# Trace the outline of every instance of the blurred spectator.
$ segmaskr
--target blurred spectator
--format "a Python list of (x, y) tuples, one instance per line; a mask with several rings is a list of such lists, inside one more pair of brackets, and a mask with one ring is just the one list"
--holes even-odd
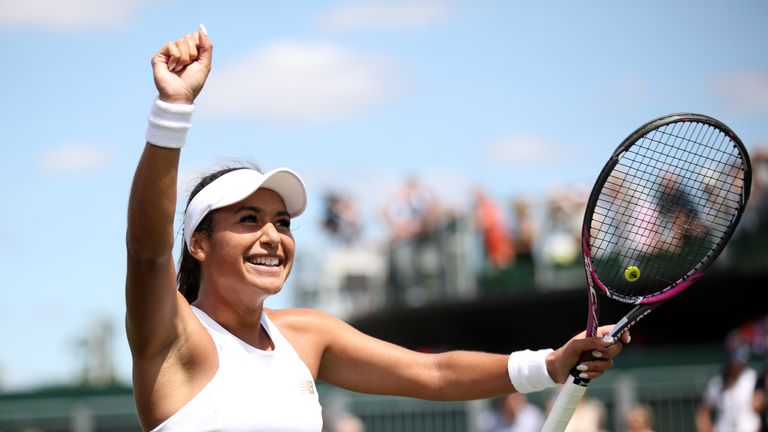
[(753, 353), (762, 354), (768, 354), (768, 314), (759, 318), (748, 320), (736, 328), (729, 332), (726, 338), (731, 346), (735, 346), (741, 344), (747, 345), (751, 347)]
[(731, 341), (727, 341), (726, 347), (727, 355), (726, 363), (723, 372), (711, 378), (704, 393), (702, 402), (696, 412), (696, 422), (697, 432), (753, 432), (759, 429), (759, 418), (753, 408), (753, 399), (757, 378), (756, 371), (749, 366), (750, 349), (748, 345), (740, 344), (734, 345)]
[(495, 399), (493, 409), (482, 413), (478, 416), (477, 423), (477, 428), (478, 432), (539, 432), (544, 422), (544, 415), (542, 410), (529, 402), (526, 395), (522, 393), (513, 393), (497, 399)]
[(596, 399), (585, 398), (579, 403), (570, 423), (566, 428), (564, 432), (605, 432), (604, 426), (606, 413), (604, 404), (600, 401)]
[(596, 259), (605, 259), (623, 255), (628, 244), (646, 249), (652, 240), (652, 233), (645, 229), (637, 231), (631, 229), (631, 220), (640, 215), (640, 221), (647, 214), (651, 213), (643, 209), (638, 210), (638, 204), (633, 193), (632, 178), (628, 179), (625, 173), (615, 169), (610, 174), (596, 204), (596, 210), (593, 214), (590, 229), (591, 243), (596, 247), (591, 251)]
[(659, 224), (660, 216), (660, 210), (658, 204), (653, 200), (641, 198), (644, 180), (615, 169), (609, 176), (596, 204), (596, 210), (592, 217), (591, 230), (592, 244), (596, 246), (593, 250), (594, 257), (600, 259), (616, 259), (625, 260), (629, 250), (638, 250), (645, 254), (654, 254), (659, 252), (663, 242)]
[(753, 396), (753, 407), (760, 419), (760, 425), (759, 432), (768, 432), (768, 391), (766, 387), (766, 381), (768, 381), (768, 361), (757, 379)]
[(550, 192), (547, 203), (547, 225), (542, 234), (541, 243), (541, 258), (545, 260), (546, 264), (558, 267), (566, 267), (575, 264), (579, 256), (581, 234), (580, 229), (583, 217), (584, 197), (581, 190), (570, 188), (556, 188)]
[[(584, 397), (579, 401), (567, 426), (564, 432), (604, 432), (604, 426), (606, 414), (605, 404), (596, 398)], [(559, 394), (555, 393), (548, 401), (546, 407), (546, 414), (549, 414)]]
[(509, 232), (504, 223), (504, 217), (501, 210), (496, 202), (492, 200), (484, 190), (478, 187), (474, 192), (474, 217), (476, 228), (480, 233), (482, 240), (485, 260), (488, 273), (493, 273), (498, 270), (502, 270), (514, 261), (515, 257), (515, 253), (512, 240)]
[(760, 420), (760, 432), (768, 432), (768, 389), (766, 389), (766, 381), (768, 378), (768, 314), (757, 319), (749, 320), (730, 332), (727, 336), (729, 343), (734, 346), (743, 345), (751, 347), (752, 353), (763, 356), (764, 362), (757, 377), (752, 400), (753, 409), (757, 413)]
[(662, 170), (661, 181), (658, 187), (657, 204), (661, 218), (664, 242), (663, 246), (666, 252), (677, 253), (688, 243), (691, 237), (699, 237), (706, 234), (704, 227), (699, 219), (699, 215), (689, 194), (681, 183), (678, 175), (670, 171)]
[[(604, 426), (606, 413), (605, 406), (600, 400), (592, 398), (584, 397), (578, 404), (569, 423), (564, 432), (604, 432)], [(548, 404), (548, 412), (555, 400), (551, 399)]]
[(331, 432), (364, 432), (365, 430), (364, 424), (361, 419), (354, 415), (350, 413), (346, 413), (333, 421)]
[(768, 229), (768, 149), (764, 148), (755, 148), (750, 154), (753, 172), (752, 179), (752, 186), (749, 203), (743, 222), (748, 230), (764, 230)]
[(535, 234), (535, 226), (531, 210), (531, 203), (525, 199), (519, 198), (512, 203), (514, 218), (512, 234), (516, 256), (516, 261), (530, 263), (533, 259), (533, 246)]
[(758, 414), (761, 423), (760, 432), (768, 432), (768, 315), (754, 323), (752, 333), (753, 337), (752, 346), (754, 351), (760, 353), (763, 357), (763, 365), (761, 371), (758, 376), (753, 397), (753, 408)]
[(404, 302), (411, 304), (421, 304), (438, 290), (440, 267), (438, 236), (436, 230), (442, 220), (439, 202), (433, 193), (415, 176), (410, 176), (383, 209), (383, 218), (390, 231), (389, 260), (389, 301), (396, 304)]
[(590, 235), (594, 242), (598, 239), (601, 246), (597, 252), (618, 253), (615, 249), (617, 245), (622, 245), (626, 238), (626, 234), (620, 228), (626, 226), (628, 221), (628, 215), (632, 213), (628, 207), (634, 207), (634, 201), (627, 186), (630, 182), (626, 180), (626, 176), (622, 171), (615, 170), (610, 173), (596, 205), (599, 210), (592, 215), (591, 230)]
[(437, 199), (431, 190), (424, 185), (417, 176), (410, 176), (389, 202), (385, 206), (383, 210), (383, 217), (390, 231), (391, 239), (395, 241), (410, 238), (431, 231), (439, 222), (440, 207)]
[(325, 212), (323, 222), (323, 227), (333, 238), (346, 245), (350, 245), (355, 243), (359, 240), (362, 229), (360, 213), (355, 203), (348, 197), (342, 194), (334, 192), (328, 192), (325, 197)]
[(639, 403), (632, 406), (626, 413), (624, 418), (625, 420), (626, 432), (653, 432), (653, 427), (654, 419), (653, 412), (650, 406), (646, 404)]

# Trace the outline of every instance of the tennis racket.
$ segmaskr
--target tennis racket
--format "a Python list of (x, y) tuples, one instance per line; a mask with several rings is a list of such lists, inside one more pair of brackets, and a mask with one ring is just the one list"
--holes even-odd
[[(681, 113), (666, 116), (650, 121), (628, 136), (615, 151), (599, 175), (588, 200), (582, 227), (582, 251), (588, 288), (587, 336), (595, 336), (598, 326), (598, 292), (611, 299), (636, 306), (617, 322), (607, 338), (617, 338), (639, 320), (698, 280), (726, 246), (740, 220), (748, 199), (751, 185), (751, 167), (748, 154), (742, 142), (731, 129), (716, 119), (699, 114)], [(589, 379), (580, 379), (575, 367), (556, 399), (542, 430), (546, 432), (563, 432), (568, 424), (589, 383)], [(590, 353), (583, 353), (582, 361), (590, 358)]]

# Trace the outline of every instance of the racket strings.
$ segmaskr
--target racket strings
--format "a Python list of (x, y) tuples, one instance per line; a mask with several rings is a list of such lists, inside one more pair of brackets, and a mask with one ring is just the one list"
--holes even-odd
[[(600, 279), (613, 294), (633, 299), (658, 293), (668, 288), (704, 259), (727, 233), (733, 220), (738, 214), (744, 181), (744, 165), (739, 152), (728, 135), (705, 123), (688, 121), (673, 123), (654, 130), (642, 137), (622, 155), (607, 179), (595, 205), (590, 232), (590, 247)], [(626, 270), (633, 267), (639, 270), (641, 277), (634, 281), (627, 278)]]

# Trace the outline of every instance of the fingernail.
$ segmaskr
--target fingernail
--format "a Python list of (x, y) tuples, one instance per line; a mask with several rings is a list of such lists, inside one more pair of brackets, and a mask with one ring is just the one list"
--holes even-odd
[(595, 350), (591, 353), (593, 357), (598, 358), (602, 358), (603, 356), (602, 352)]
[(168, 70), (173, 72), (174, 71), (176, 66), (176, 62), (174, 61), (172, 61), (168, 63)]
[(603, 337), (603, 342), (608, 344), (612, 344), (615, 342), (615, 338), (611, 336), (607, 335)]
[(587, 371), (588, 369), (588, 367), (587, 366), (583, 364), (580, 364), (575, 368), (579, 371)]
[(583, 379), (587, 379), (588, 377), (589, 376), (585, 373), (581, 373), (580, 372), (579, 377)]
[(631, 335), (627, 334), (626, 338), (626, 342), (627, 344), (631, 342)]
[(180, 64), (179, 65), (178, 64), (174, 70), (174, 72), (178, 72), (184, 69), (184, 66)]
[(208, 36), (208, 33), (206, 28), (201, 22), (199, 27), (201, 32), (206, 36)]

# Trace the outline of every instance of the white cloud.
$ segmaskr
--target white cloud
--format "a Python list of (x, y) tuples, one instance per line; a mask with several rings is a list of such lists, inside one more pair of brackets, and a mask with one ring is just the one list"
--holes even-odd
[(54, 31), (73, 31), (91, 29), (106, 29), (122, 25), (130, 21), (147, 0), (69, 0), (65, 1), (53, 0), (2, 0), (0, 4), (0, 29), (39, 28)]
[(287, 123), (319, 123), (344, 119), (367, 111), (380, 105), (400, 91), (403, 75), (391, 60), (360, 54), (329, 43), (300, 42), (278, 42), (270, 45), (212, 73), (201, 99), (206, 113), (218, 117), (241, 118), (273, 121)]
[(364, 3), (360, 2), (349, 2), (329, 10), (319, 18), (319, 23), (322, 29), (340, 32), (367, 30), (381, 30), (420, 29), (444, 21), (451, 15), (451, 8), (446, 2), (437, 0), (425, 0), (419, 1), (412, 0), (408, 1), (376, 1)]
[(550, 143), (541, 137), (530, 135), (519, 135), (508, 137), (497, 142), (488, 147), (485, 156), (485, 160), (494, 165), (535, 166), (542, 162), (551, 163), (555, 161), (560, 161), (565, 159), (560, 150)]
[(721, 98), (727, 105), (744, 113), (751, 114), (762, 114), (768, 112), (768, 74), (764, 71), (745, 70), (741, 71), (736, 71), (716, 77), (713, 87), (717, 97)]
[(112, 152), (103, 147), (83, 144), (66, 144), (58, 148), (53, 149), (44, 154), (39, 163), (39, 167), (45, 174), (91, 174), (103, 171), (109, 166), (114, 158)]

